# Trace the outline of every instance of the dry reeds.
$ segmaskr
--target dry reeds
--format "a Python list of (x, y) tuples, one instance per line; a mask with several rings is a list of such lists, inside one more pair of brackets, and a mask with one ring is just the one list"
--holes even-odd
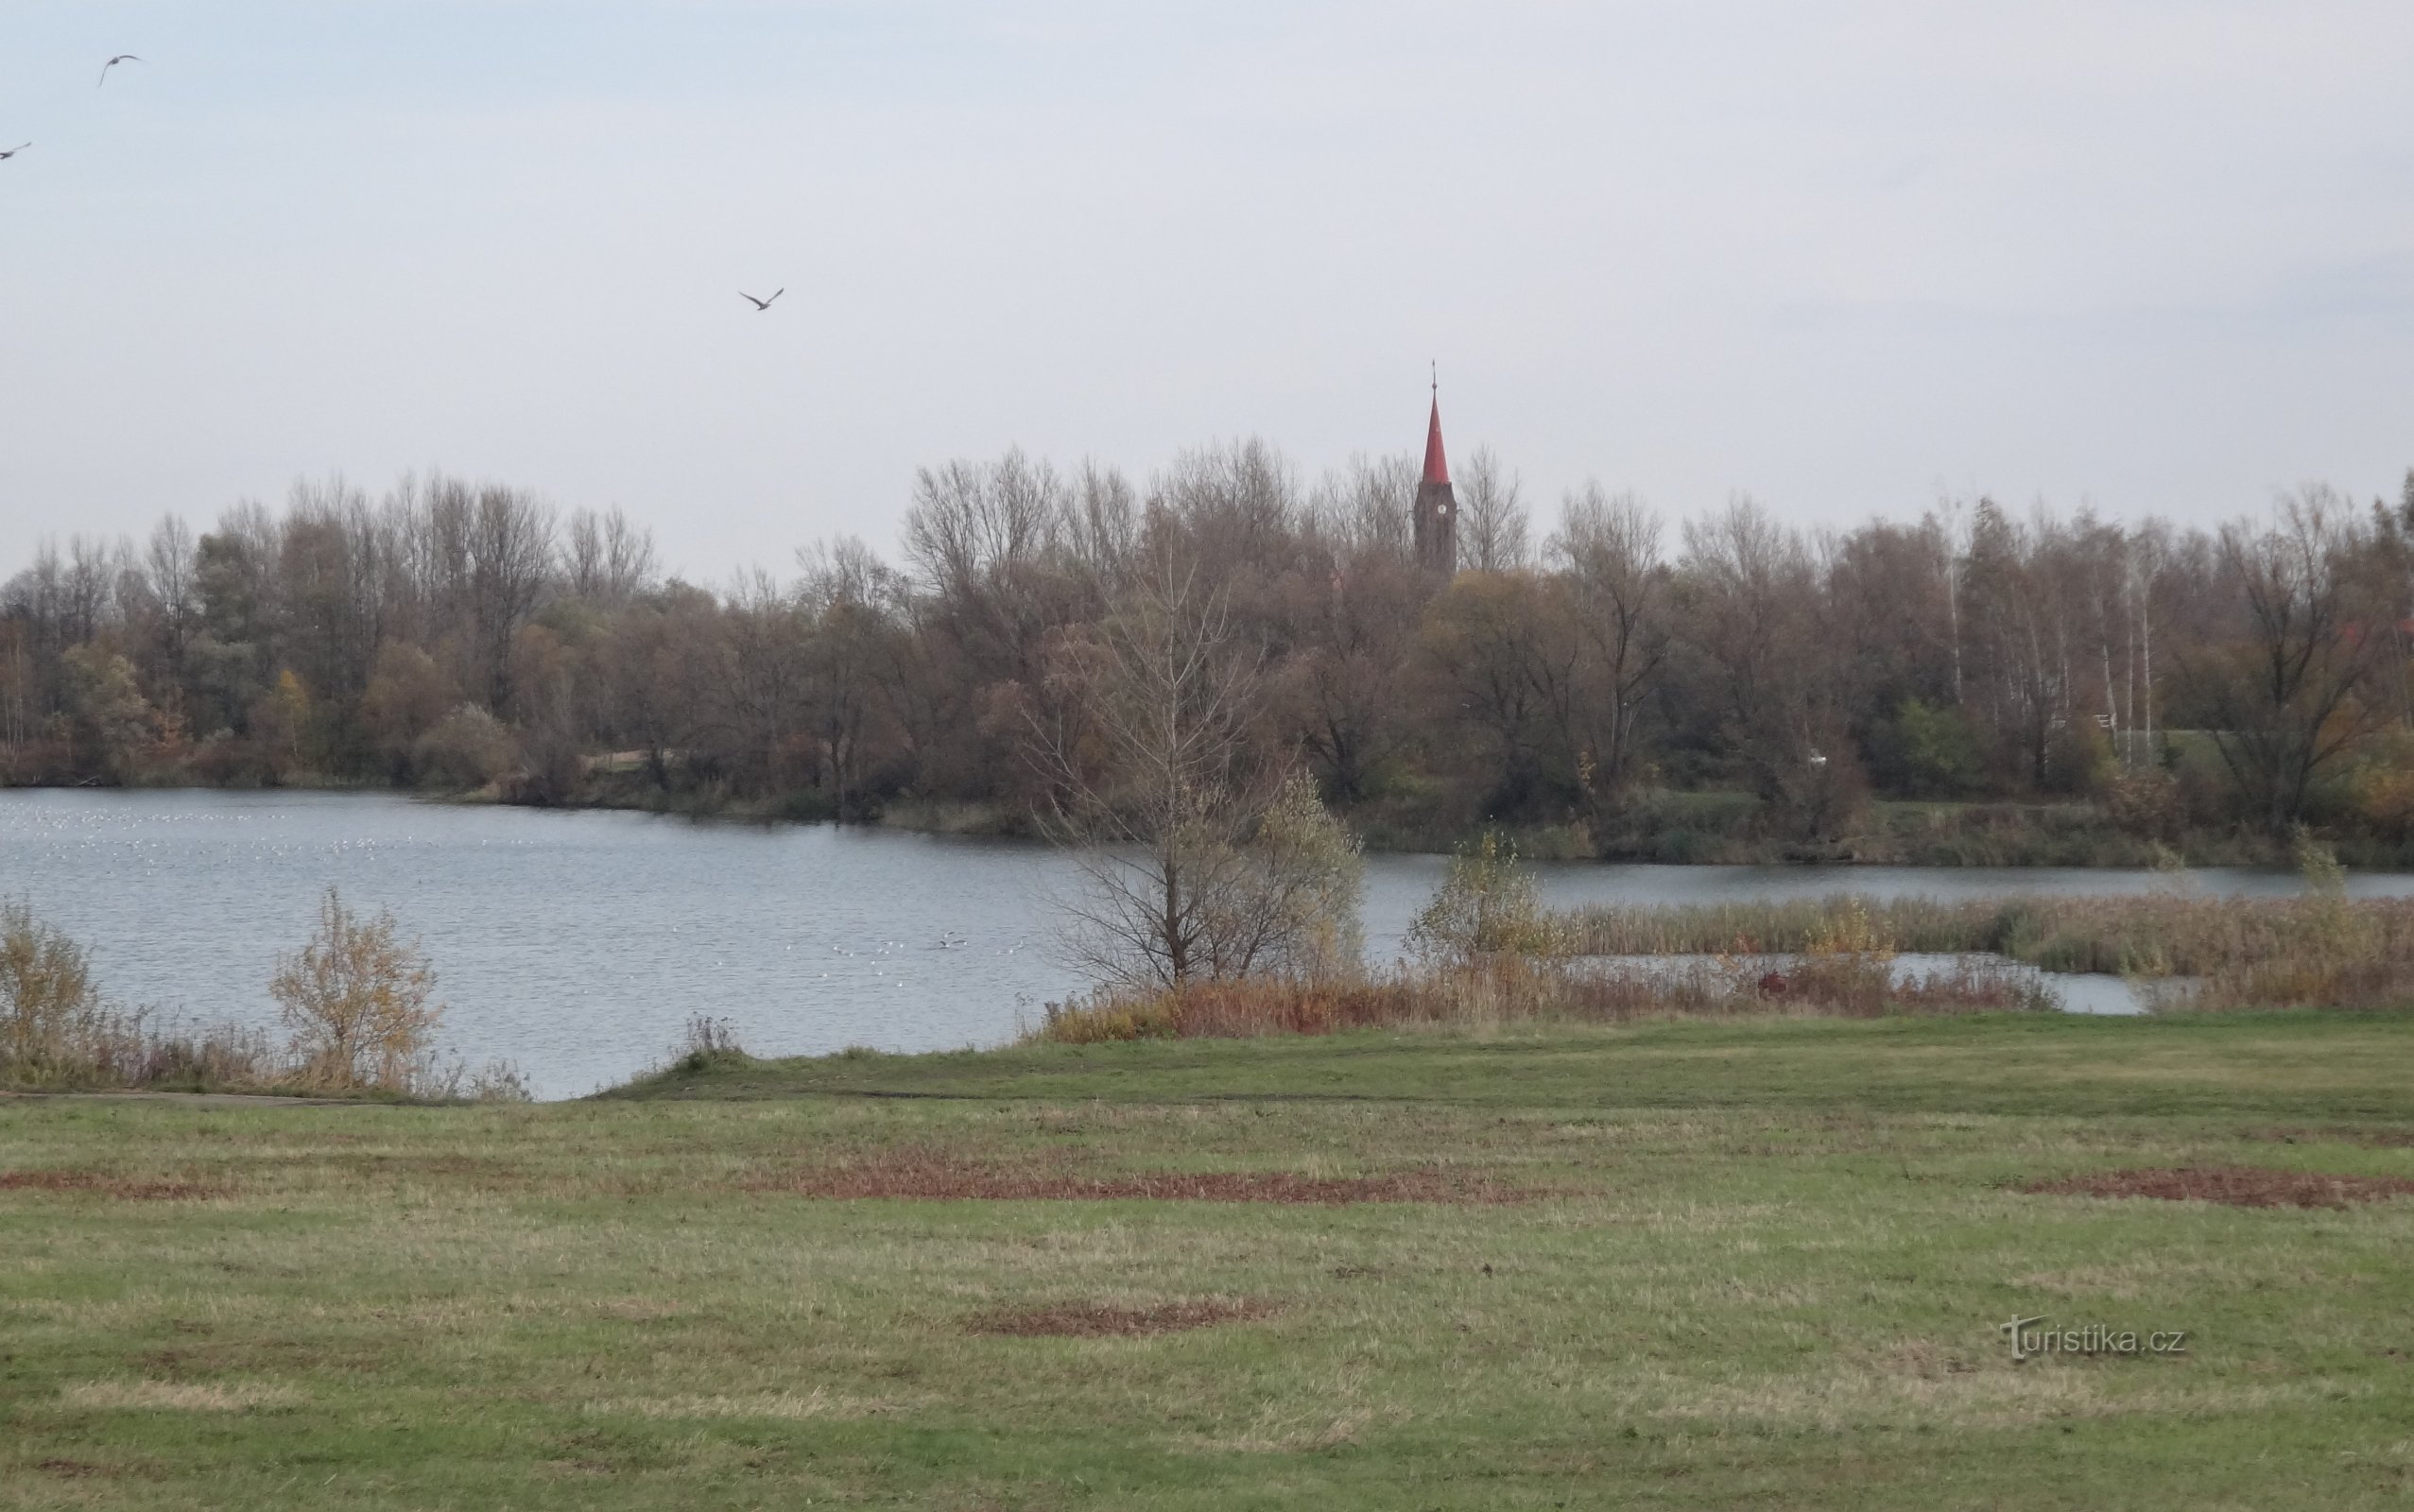
[(1761, 903), (1688, 904), (1581, 910), (1565, 924), (1574, 950), (1588, 954), (1780, 954), (1804, 951), (1840, 918), (1858, 908), (1899, 951), (1940, 954), (1990, 954), (2056, 971), (2107, 972), (2149, 978), (2253, 979), (2274, 1005), (2333, 998), (2343, 1003), (2414, 998), (2414, 899), (2357, 900), (2319, 892), (2296, 899), (2217, 898), (2170, 893), (2126, 897), (2043, 897), (1964, 901), (1870, 900), (1845, 896)]
[(1474, 1027), (1548, 1022), (1610, 1023), (1654, 1018), (1804, 1015), (1856, 1017), (2036, 1010), (2049, 1006), (2035, 983), (2008, 969), (1971, 963), (1906, 981), (1895, 980), (1889, 953), (1836, 950), (1811, 953), (1781, 973), (1737, 960), (1707, 957), (1690, 962), (1605, 963), (1500, 955), (1468, 966), (1322, 982), (1261, 977), (1194, 983), (1166, 992), (1102, 988), (1081, 1001), (1049, 1005), (1029, 1040), (1072, 1043), (1139, 1040), (1320, 1035), (1356, 1028)]

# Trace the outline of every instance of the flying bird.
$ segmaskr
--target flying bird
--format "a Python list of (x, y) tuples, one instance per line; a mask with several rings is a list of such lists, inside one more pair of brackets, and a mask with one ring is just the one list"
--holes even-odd
[(95, 87), (105, 84), (108, 72), (122, 62), (144, 60), (135, 55), (117, 55), (105, 61)]
[(758, 312), (767, 311), (770, 306), (785, 291), (784, 286), (767, 299), (759, 299), (741, 290), (741, 297), (750, 301)]
[(14, 148), (0, 150), (0, 161), (7, 161), (32, 145), (28, 142)]

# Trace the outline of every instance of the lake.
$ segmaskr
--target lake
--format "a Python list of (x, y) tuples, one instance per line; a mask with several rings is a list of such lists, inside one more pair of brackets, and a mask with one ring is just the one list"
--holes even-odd
[[(1071, 868), (1034, 844), (828, 826), (764, 827), (614, 813), (561, 813), (428, 803), (390, 794), (43, 791), (0, 792), (0, 896), (19, 898), (92, 949), (99, 983), (111, 999), (200, 1018), (274, 1022), (266, 985), (277, 956), (308, 938), (319, 892), (334, 884), (353, 905), (389, 909), (428, 949), (448, 1007), (441, 1040), (471, 1060), (513, 1059), (541, 1097), (578, 1096), (662, 1059), (693, 1012), (732, 1020), (741, 1042), (758, 1054), (820, 1053), (854, 1044), (912, 1051), (999, 1043), (1081, 983), (1050, 957), (1048, 889), (1071, 885)], [(1543, 896), (1554, 905), (1814, 896), (1846, 889), (1879, 896), (2143, 892), (2160, 880), (2151, 872), (2078, 869), (1654, 867), (1578, 864), (1538, 866)], [(1445, 868), (1440, 856), (1370, 856), (1365, 915), (1371, 954), (1385, 960)], [(2195, 883), (2215, 893), (2292, 894), (2298, 879), (2280, 872), (2202, 871)], [(2414, 874), (2355, 874), (2355, 894), (2414, 895)]]

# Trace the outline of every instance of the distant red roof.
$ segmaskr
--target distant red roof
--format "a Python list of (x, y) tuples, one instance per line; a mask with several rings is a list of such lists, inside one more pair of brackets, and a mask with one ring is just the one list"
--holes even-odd
[(1439, 415), (1438, 394), (1434, 401), (1430, 419), (1422, 482), (1428, 484), (1446, 484), (1450, 481), (1448, 472)]

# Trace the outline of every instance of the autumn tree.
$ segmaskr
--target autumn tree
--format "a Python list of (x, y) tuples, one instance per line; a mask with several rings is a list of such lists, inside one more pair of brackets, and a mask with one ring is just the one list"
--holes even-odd
[(312, 1081), (328, 1087), (407, 1090), (418, 1072), (444, 1009), (432, 1000), (436, 976), (418, 942), (401, 940), (393, 916), (383, 912), (366, 921), (345, 905), (332, 886), (321, 899), (316, 933), (299, 953), (281, 957), (269, 986), (290, 1037), (290, 1051)]
[(131, 778), (139, 754), (151, 730), (150, 711), (131, 665), (125, 657), (97, 644), (88, 644), (69, 648), (63, 660), (68, 674), (75, 745), (78, 760), (88, 768), (122, 783)]

